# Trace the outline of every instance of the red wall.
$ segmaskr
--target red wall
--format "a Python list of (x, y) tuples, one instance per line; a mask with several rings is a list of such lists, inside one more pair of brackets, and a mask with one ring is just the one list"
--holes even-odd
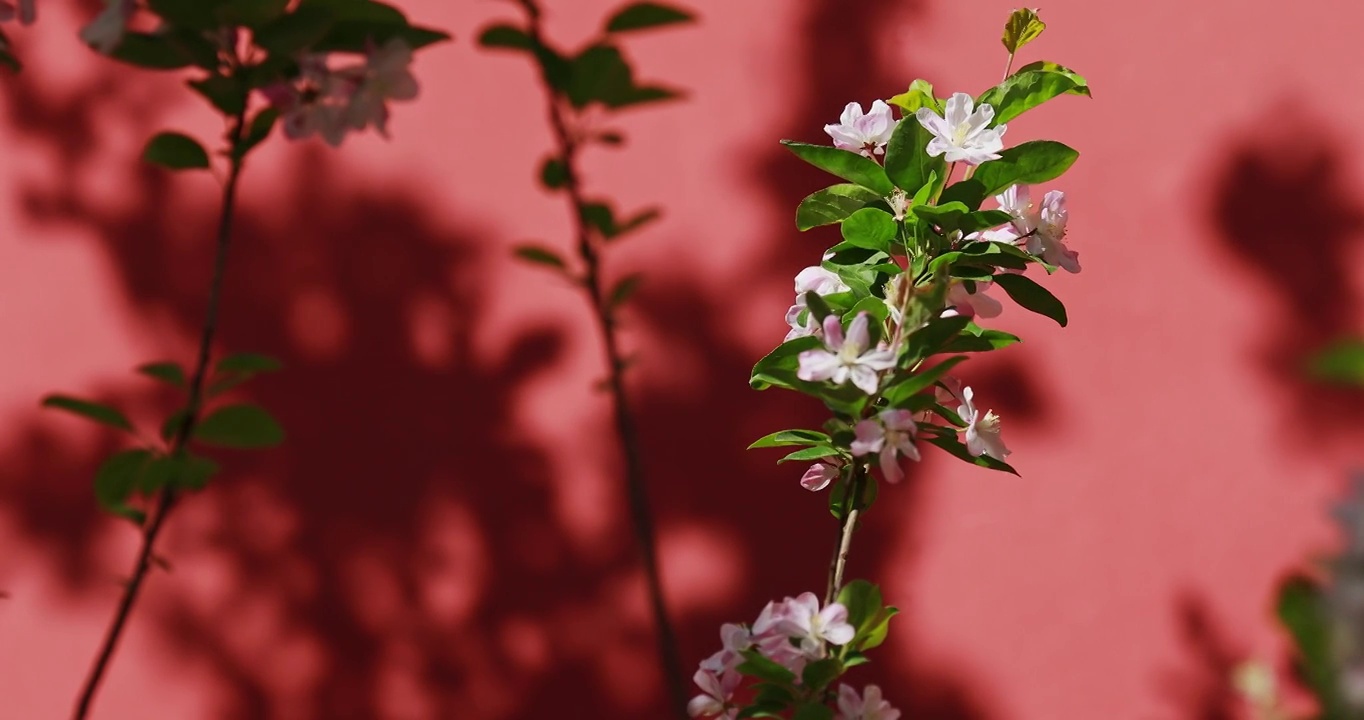
[[(1227, 717), (1225, 672), (1242, 657), (1282, 652), (1266, 608), (1277, 577), (1335, 541), (1323, 510), (1359, 457), (1359, 398), (1305, 385), (1295, 370), (1309, 349), (1359, 327), (1364, 146), (1352, 132), (1364, 108), (1358, 30), (1364, 6), (1318, 0), (1295, 3), (1053, 0), (1040, 9), (1051, 28), (1024, 56), (1062, 61), (1090, 77), (1095, 99), (1066, 98), (1012, 123), (1007, 140), (1052, 136), (1083, 151), (1063, 183), (1085, 272), (1048, 281), (1072, 310), (1067, 330), (1011, 307), (998, 323), (1027, 340), (972, 367), (981, 398), (1003, 415), (1021, 480), (932, 456), (906, 485), (886, 489), (855, 543), (851, 574), (879, 580), (904, 613), (865, 677), (879, 680), (908, 717), (1039, 720)], [(415, 19), (454, 31), (458, 41), (420, 56), (421, 101), (396, 109), (393, 140), (354, 138), (342, 151), (274, 143), (251, 168), (227, 292), (222, 349), (268, 351), (289, 365), (251, 390), (291, 432), (279, 451), (224, 457), (228, 473), (175, 514), (162, 549), (174, 572), (153, 576), (99, 704), (98, 718), (658, 718), (661, 693), (603, 397), (590, 389), (603, 369), (582, 300), (563, 284), (509, 259), (508, 247), (530, 238), (567, 246), (564, 205), (535, 186), (534, 169), (550, 143), (533, 73), (521, 57), (480, 53), (470, 40), (487, 21), (513, 15), (504, 3), (403, 2)], [(792, 276), (832, 240), (793, 230), (794, 204), (826, 180), (780, 150), (779, 137), (816, 141), (846, 101), (890, 96), (921, 75), (943, 92), (978, 92), (998, 79), (1004, 59), (996, 36), (1012, 0), (694, 0), (702, 24), (629, 42), (641, 74), (690, 89), (690, 100), (629, 115), (630, 146), (590, 158), (589, 186), (632, 207), (662, 203), (667, 219), (610, 254), (613, 270), (648, 275), (626, 331), (640, 358), (634, 381), (670, 592), (689, 666), (716, 647), (720, 622), (751, 619), (765, 600), (821, 586), (834, 530), (822, 499), (798, 488), (799, 471), (743, 446), (761, 434), (818, 417), (802, 397), (747, 389), (750, 364), (781, 338)], [(143, 360), (189, 357), (203, 305), (215, 185), (207, 176), (173, 178), (134, 162), (142, 140), (161, 127), (214, 132), (213, 118), (169, 77), (134, 74), (90, 56), (73, 32), (94, 11), (49, 1), (18, 45), (31, 68), (2, 84), (0, 206), (0, 590), (0, 718), (64, 718), (112, 610), (135, 547), (135, 532), (95, 511), (89, 480), (115, 439), (35, 407), (41, 394), (61, 388), (121, 402), (150, 422), (172, 402), (129, 370)], [(595, 0), (547, 0), (556, 37), (585, 39), (609, 5)]]

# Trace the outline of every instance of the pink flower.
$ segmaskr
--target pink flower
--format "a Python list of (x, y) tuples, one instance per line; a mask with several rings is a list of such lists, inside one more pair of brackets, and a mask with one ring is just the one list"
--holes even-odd
[[(791, 329), (785, 338), (786, 342), (799, 337), (817, 334), (819, 330), (818, 323), (808, 311), (805, 293), (814, 292), (821, 296), (848, 291), (848, 287), (837, 274), (822, 267), (812, 266), (802, 270), (795, 278), (796, 301), (787, 311), (786, 320)], [(800, 320), (804, 312), (804, 321)]]
[(823, 324), (825, 349), (815, 349), (802, 352), (798, 358), (799, 368), (796, 376), (803, 380), (813, 382), (830, 380), (839, 386), (851, 380), (854, 385), (869, 395), (874, 395), (879, 387), (880, 379), (879, 373), (894, 367), (896, 362), (895, 354), (892, 350), (871, 349), (867, 315), (864, 311), (858, 314), (850, 325), (846, 340), (843, 335), (840, 318), (834, 315), (827, 316)]
[(855, 438), (851, 446), (852, 453), (856, 456), (879, 454), (880, 468), (886, 480), (893, 483), (898, 482), (904, 477), (899, 464), (897, 454), (916, 461), (920, 460), (920, 454), (913, 442), (917, 429), (911, 411), (895, 409), (880, 412), (877, 419), (862, 420), (855, 428)]
[(17, 6), (8, 0), (0, 0), (0, 22), (7, 22), (13, 20), (17, 17), (21, 25), (27, 26), (33, 24), (36, 14), (35, 0), (18, 0)]
[(810, 491), (819, 491), (823, 489), (840, 476), (841, 472), (840, 465), (836, 464), (836, 460), (828, 460), (812, 464), (800, 480), (801, 486)]
[(372, 124), (382, 137), (388, 137), (387, 126), (389, 115), (387, 104), (389, 100), (408, 101), (416, 98), (419, 93), (419, 85), (410, 70), (413, 55), (410, 47), (401, 38), (393, 38), (381, 47), (368, 51), (365, 65), (341, 70), (338, 74), (350, 81), (355, 89), (344, 112), (346, 124), (359, 131)]
[(958, 281), (953, 282), (949, 289), (946, 302), (951, 307), (942, 313), (941, 317), (951, 317), (959, 315), (969, 318), (979, 316), (985, 318), (997, 317), (1002, 311), (1003, 307), (999, 301), (985, 294), (993, 281), (975, 281), (975, 292), (967, 291), (965, 283)]
[(306, 55), (299, 58), (300, 76), (292, 82), (281, 82), (261, 89), (261, 93), (281, 115), (285, 135), (294, 140), (305, 139), (317, 134), (334, 147), (340, 145), (349, 129), (345, 117), (345, 108), (350, 104), (355, 85), (328, 67), (326, 56)]
[(814, 593), (806, 592), (794, 598), (786, 598), (786, 611), (777, 624), (777, 629), (791, 640), (796, 641), (804, 654), (811, 658), (824, 656), (824, 644), (843, 645), (851, 641), (856, 631), (847, 621), (847, 609), (839, 603), (833, 602), (821, 609), (818, 599)]
[(926, 107), (918, 109), (915, 116), (919, 123), (933, 135), (926, 148), (928, 155), (934, 157), (944, 154), (946, 163), (964, 161), (972, 165), (999, 158), (998, 152), (1003, 148), (1002, 137), (1008, 126), (988, 127), (995, 115), (993, 106), (983, 104), (973, 112), (974, 99), (966, 93), (955, 93), (946, 102), (944, 116), (939, 116), (933, 109)]
[(1003, 461), (1011, 452), (1005, 446), (1000, 435), (1001, 419), (991, 411), (981, 414), (973, 403), (973, 388), (965, 387), (962, 391), (962, 403), (957, 410), (958, 415), (967, 423), (965, 435), (967, 448), (970, 454), (977, 457), (984, 455)]
[(837, 702), (839, 711), (838, 720), (899, 720), (901, 713), (884, 700), (878, 685), (868, 685), (861, 696), (853, 688), (845, 684), (840, 684)]
[(790, 612), (789, 603), (793, 600), (789, 597), (780, 602), (768, 602), (753, 625), (751, 630), (754, 646), (766, 657), (799, 675), (809, 659), (800, 647), (792, 644), (782, 625)]
[(860, 103), (851, 102), (846, 105), (840, 117), (840, 123), (825, 125), (824, 130), (833, 140), (836, 148), (856, 152), (868, 157), (883, 154), (885, 146), (889, 141), (896, 125), (891, 113), (889, 105), (878, 99), (873, 102), (869, 112), (864, 115)]
[(700, 668), (718, 676), (728, 670), (732, 670), (743, 661), (742, 652), (750, 648), (754, 642), (750, 631), (741, 625), (732, 623), (725, 623), (721, 628), (722, 649), (701, 662)]
[(718, 676), (700, 668), (693, 676), (693, 680), (703, 693), (695, 696), (688, 702), (687, 711), (690, 718), (718, 716), (724, 720), (734, 720), (739, 710), (731, 705), (731, 700), (742, 679), (736, 671), (726, 671)]
[(1060, 191), (1049, 191), (1043, 198), (1042, 206), (1038, 208), (1031, 202), (1029, 188), (1025, 185), (1014, 185), (996, 197), (1001, 209), (1013, 216), (1012, 227), (997, 231), (990, 231), (985, 234), (986, 239), (1004, 242), (1017, 243), (1021, 238), (1027, 251), (1042, 258), (1047, 263), (1077, 274), (1081, 270), (1077, 253), (1069, 249), (1064, 242), (1068, 217), (1064, 193)]
[(80, 38), (99, 53), (107, 55), (113, 52), (122, 42), (128, 21), (134, 13), (136, 8), (134, 0), (105, 0), (105, 9), (80, 31)]

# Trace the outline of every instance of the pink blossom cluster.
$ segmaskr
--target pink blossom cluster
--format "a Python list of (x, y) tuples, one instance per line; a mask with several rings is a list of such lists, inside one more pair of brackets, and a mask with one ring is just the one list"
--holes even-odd
[(303, 139), (317, 134), (332, 146), (339, 146), (349, 132), (360, 131), (372, 125), (382, 136), (387, 137), (388, 100), (414, 100), (420, 89), (410, 70), (412, 51), (402, 39), (394, 38), (383, 45), (369, 49), (363, 63), (332, 70), (325, 55), (306, 55), (300, 59), (300, 74), (295, 80), (275, 84), (262, 89), (262, 93), (281, 114), (285, 134), (292, 139)]
[(690, 717), (719, 717), (725, 720), (734, 720), (739, 710), (733, 696), (741, 684), (742, 677), (737, 668), (745, 661), (744, 652), (754, 651), (790, 670), (798, 677), (808, 662), (826, 657), (829, 645), (842, 646), (852, 641), (856, 631), (848, 622), (848, 611), (841, 603), (833, 602), (822, 607), (815, 593), (808, 592), (777, 602), (769, 602), (752, 625), (724, 624), (721, 629), (722, 649), (701, 662), (693, 680), (702, 691), (688, 703)]

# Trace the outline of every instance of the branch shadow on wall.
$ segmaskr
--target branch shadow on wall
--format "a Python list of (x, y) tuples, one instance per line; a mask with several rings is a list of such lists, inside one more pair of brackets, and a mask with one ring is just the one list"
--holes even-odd
[(1305, 444), (1337, 439), (1364, 421), (1364, 391), (1325, 385), (1311, 379), (1306, 370), (1310, 358), (1332, 342), (1358, 334), (1361, 300), (1351, 278), (1364, 226), (1364, 205), (1352, 189), (1336, 129), (1304, 113), (1299, 103), (1284, 103), (1280, 111), (1266, 114), (1237, 144), (1216, 176), (1210, 214), (1223, 250), (1269, 289), (1275, 304), (1265, 319), (1257, 355), (1264, 372), (1280, 387), (1285, 430)]

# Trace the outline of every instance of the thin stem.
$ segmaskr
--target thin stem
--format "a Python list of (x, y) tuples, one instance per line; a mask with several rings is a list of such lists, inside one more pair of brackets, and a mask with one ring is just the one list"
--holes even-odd
[(1015, 55), (1011, 52), (1009, 53), (1005, 71), (1003, 77), (1001, 81), (1007, 80), (1010, 74)]
[[(592, 305), (593, 314), (600, 331), (608, 368), (607, 386), (612, 398), (614, 423), (624, 463), (627, 502), (636, 541), (644, 568), (650, 605), (658, 636), (658, 659), (673, 711), (680, 718), (687, 718), (688, 693), (675, 635), (664, 597), (657, 554), (656, 534), (650, 509), (640, 447), (624, 384), (625, 363), (620, 349), (615, 317), (603, 290), (601, 260), (591, 227), (582, 210), (586, 206), (577, 165), (579, 142), (570, 131), (563, 102), (549, 78), (544, 77), (549, 92), (549, 120), (558, 145), (564, 170), (564, 187), (573, 206), (577, 249), (584, 268), (582, 283)], [(546, 47), (539, 8), (533, 0), (519, 0), (529, 17), (529, 32), (534, 47)]]
[(862, 465), (856, 465), (853, 469), (845, 507), (841, 521), (833, 558), (830, 565), (828, 581), (824, 604), (832, 603), (843, 584), (843, 577), (853, 535), (858, 519), (866, 477)]
[[(203, 398), (203, 391), (213, 339), (216, 332), (222, 284), (225, 272), (238, 182), (243, 160), (236, 151), (246, 127), (245, 111), (234, 118), (229, 133), (231, 166), (223, 191), (221, 211), (217, 231), (215, 256), (205, 319), (200, 339), (196, 363), (189, 387), (189, 397), (184, 418), (177, 429), (170, 446), (170, 455), (181, 455), (194, 428)], [(152, 565), (155, 543), (177, 499), (174, 489), (167, 487), (159, 497), (156, 508), (144, 530), (142, 542), (133, 571), (90, 673), (78, 697), (73, 720), (85, 720), (126, 625), (143, 583)]]

